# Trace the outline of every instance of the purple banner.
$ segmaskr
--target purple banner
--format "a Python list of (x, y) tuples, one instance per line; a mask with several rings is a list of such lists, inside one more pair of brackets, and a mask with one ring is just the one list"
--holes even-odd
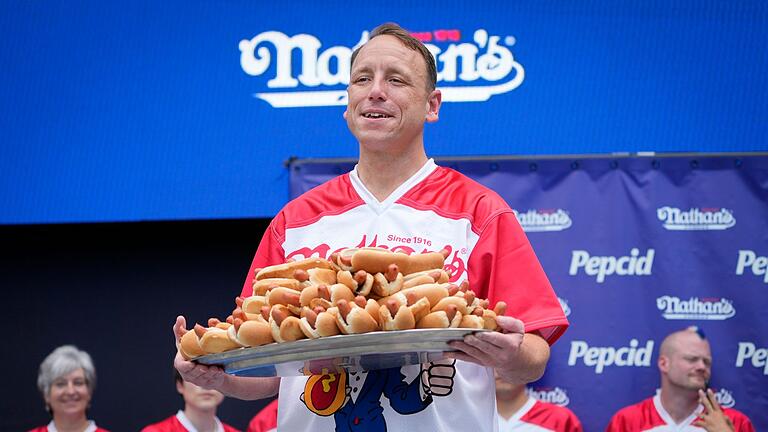
[[(498, 192), (516, 212), (569, 317), (571, 328), (554, 346), (545, 378), (529, 386), (532, 395), (573, 409), (588, 431), (603, 430), (615, 411), (653, 395), (661, 385), (656, 363), (660, 342), (667, 333), (695, 325), (707, 335), (713, 351), (712, 385), (722, 405), (739, 409), (751, 418), (757, 430), (768, 430), (768, 392), (768, 326), (764, 320), (768, 300), (768, 154), (689, 155), (636, 156), (591, 156), (587, 157), (436, 159), (439, 165), (452, 167)], [(291, 166), (291, 197), (297, 196), (332, 177), (352, 169), (354, 160), (297, 160)]]

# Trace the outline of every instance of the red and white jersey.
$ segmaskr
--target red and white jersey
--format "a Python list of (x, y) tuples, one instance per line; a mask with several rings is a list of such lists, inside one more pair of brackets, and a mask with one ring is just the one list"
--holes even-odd
[[(196, 428), (185, 414), (183, 410), (179, 410), (176, 415), (169, 417), (164, 420), (147, 426), (142, 429), (142, 432), (197, 432)], [(215, 420), (217, 425), (216, 430), (218, 432), (239, 432), (239, 430), (221, 422), (217, 417)]]
[(564, 407), (544, 402), (538, 401), (530, 396), (525, 405), (518, 410), (515, 414), (508, 419), (499, 416), (499, 432), (582, 432), (583, 428), (579, 420), (572, 411)]
[[(260, 244), (244, 284), (242, 296), (251, 296), (254, 269), (285, 262), (287, 258), (301, 259), (312, 256), (327, 258), (334, 252), (349, 247), (380, 247), (408, 253), (449, 250), (446, 266), (455, 282), (469, 279), (470, 287), (480, 298), (488, 298), (492, 304), (504, 300), (508, 306), (507, 313), (523, 321), (527, 332), (536, 330), (551, 344), (564, 332), (568, 324), (554, 292), (512, 210), (496, 193), (453, 170), (439, 167), (430, 161), (381, 203), (365, 187), (354, 170), (315, 188), (289, 203), (272, 221)], [(493, 370), (475, 364), (457, 362), (453, 388), (448, 396), (435, 397), (425, 409), (407, 415), (399, 414), (392, 409), (386, 397), (380, 399), (388, 430), (496, 430), (496, 419)], [(279, 423), (280, 429), (295, 431), (335, 430), (334, 416), (320, 416), (310, 411), (302, 401), (307, 377), (285, 378), (281, 378)], [(420, 366), (402, 367), (405, 385), (418, 378)]]
[[(702, 432), (706, 430), (692, 425), (704, 407), (699, 406), (690, 416), (679, 423), (675, 423), (671, 416), (662, 406), (660, 396), (656, 395), (641, 402), (621, 409), (612, 418), (606, 430), (610, 432), (619, 432), (623, 431), (630, 432), (645, 431), (662, 432)], [(754, 432), (755, 430), (748, 417), (735, 409), (724, 408), (723, 412), (733, 423), (736, 432)]]
[[(55, 425), (53, 419), (48, 425), (35, 428), (28, 432), (56, 432), (58, 431)], [(91, 420), (88, 425), (84, 432), (108, 432), (107, 430), (100, 428), (96, 426), (95, 422)]]
[(246, 432), (276, 432), (277, 430), (278, 402), (276, 398), (255, 415), (249, 423), (248, 427)]

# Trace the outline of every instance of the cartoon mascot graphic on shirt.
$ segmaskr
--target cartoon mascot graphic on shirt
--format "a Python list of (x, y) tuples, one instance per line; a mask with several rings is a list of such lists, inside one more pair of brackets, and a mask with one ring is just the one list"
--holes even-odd
[[(431, 404), (434, 397), (447, 396), (452, 392), (455, 373), (455, 360), (443, 360), (421, 365), (421, 371), (418, 377), (408, 383), (400, 368), (373, 370), (366, 373), (342, 372), (334, 374), (311, 375), (308, 379), (301, 399), (309, 410), (320, 416), (334, 416), (337, 432), (358, 431), (384, 432), (388, 430), (383, 413), (382, 396), (387, 398), (392, 409), (399, 414), (406, 415), (417, 413), (423, 410)], [(366, 376), (361, 386), (349, 380), (360, 381), (361, 375)]]

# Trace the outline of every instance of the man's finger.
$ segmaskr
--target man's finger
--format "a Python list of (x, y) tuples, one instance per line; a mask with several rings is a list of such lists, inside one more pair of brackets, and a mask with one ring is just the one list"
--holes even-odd
[(525, 332), (524, 328), (524, 323), (520, 320), (512, 317), (506, 316), (497, 316), (496, 319), (497, 323), (501, 328), (503, 332), (510, 333), (521, 333), (521, 334)]
[(713, 409), (712, 405), (707, 395), (703, 390), (698, 390), (699, 396), (699, 402), (704, 406), (705, 410), (707, 413), (712, 411)]
[(177, 347), (181, 338), (186, 332), (186, 322), (185, 317), (180, 315), (181, 316), (177, 316), (176, 320), (173, 327), (173, 331), (177, 345)]
[(712, 408), (716, 411), (721, 411), (721, 408), (716, 398), (714, 393), (711, 389), (707, 389), (707, 398), (710, 400)]

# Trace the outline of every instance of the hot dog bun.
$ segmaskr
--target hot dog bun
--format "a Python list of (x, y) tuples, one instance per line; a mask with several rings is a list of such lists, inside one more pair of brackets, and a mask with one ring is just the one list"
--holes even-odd
[(329, 261), (321, 258), (308, 258), (303, 260), (290, 262), (282, 264), (266, 267), (260, 270), (256, 275), (256, 280), (261, 280), (269, 278), (294, 278), (296, 270), (300, 270), (307, 271), (314, 268), (328, 269), (332, 269), (333, 267)]
[(179, 346), (179, 350), (182, 355), (186, 360), (190, 360), (196, 357), (202, 356), (206, 354), (206, 353), (202, 348), (199, 343), (199, 339), (194, 330), (188, 330), (181, 338)]
[(419, 254), (408, 255), (404, 253), (393, 252), (380, 248), (343, 249), (338, 256), (343, 257), (350, 256), (351, 268), (355, 270), (364, 270), (369, 273), (373, 274), (380, 273), (385, 274), (388, 268), (391, 264), (395, 264), (403, 275), (406, 275), (431, 269), (442, 268), (444, 263), (445, 257), (441, 252), (431, 252)]

